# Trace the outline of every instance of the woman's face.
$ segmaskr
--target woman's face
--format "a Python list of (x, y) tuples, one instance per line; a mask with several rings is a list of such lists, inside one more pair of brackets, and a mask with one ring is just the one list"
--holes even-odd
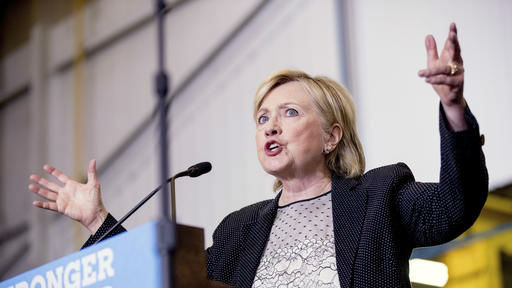
[(265, 171), (281, 180), (303, 177), (326, 171), (327, 165), (323, 153), (325, 140), (321, 125), (322, 121), (318, 115), (312, 99), (306, 92), (300, 82), (289, 82), (274, 89), (266, 95), (257, 114), (257, 120), (256, 139), (258, 158)]

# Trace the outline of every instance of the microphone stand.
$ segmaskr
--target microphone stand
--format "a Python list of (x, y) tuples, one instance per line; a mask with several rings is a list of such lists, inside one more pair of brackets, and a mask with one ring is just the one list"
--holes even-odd
[[(146, 196), (139, 202), (128, 212), (113, 226), (99, 238), (93, 244), (99, 243), (110, 235), (112, 231), (113, 231), (118, 227), (124, 223), (127, 219), (159, 191), (163, 186), (159, 186), (156, 188)], [(175, 198), (174, 185), (175, 179), (180, 177), (187, 176), (187, 171), (184, 171), (166, 180), (171, 183), (171, 191), (172, 213), (172, 219), (175, 219)]]
[(172, 265), (172, 254), (176, 246), (176, 226), (174, 222), (176, 219), (169, 219), (169, 189), (166, 183), (168, 172), (167, 129), (167, 114), (165, 102), (168, 91), (168, 78), (164, 68), (165, 59), (164, 58), (164, 31), (163, 33), (165, 10), (166, 5), (164, 0), (155, 0), (157, 17), (158, 65), (158, 71), (156, 77), (156, 88), (158, 96), (159, 115), (160, 125), (160, 157), (161, 161), (160, 165), (162, 189), (161, 198), (161, 208), (157, 228), (158, 232), (158, 249), (161, 259), (161, 276), (163, 288), (170, 288), (173, 286), (174, 272)]
[[(211, 163), (207, 162), (202, 162), (188, 168), (187, 170), (180, 172), (165, 181), (171, 183), (171, 192), (172, 214), (172, 219), (176, 219), (175, 210), (176, 212), (175, 197), (175, 179), (186, 176), (192, 177), (194, 178), (209, 172), (211, 169)], [(167, 185), (160, 185), (151, 192), (146, 196), (139, 202), (125, 215), (113, 226), (99, 238), (93, 244), (100, 242), (105, 238), (109, 237), (110, 233), (118, 227), (143, 205), (161, 189)]]

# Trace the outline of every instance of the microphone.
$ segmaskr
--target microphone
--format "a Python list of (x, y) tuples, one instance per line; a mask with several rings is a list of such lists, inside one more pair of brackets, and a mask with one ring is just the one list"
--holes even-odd
[(211, 171), (212, 167), (211, 163), (209, 162), (202, 162), (190, 167), (189, 167), (187, 171), (189, 171), (189, 177), (193, 177), (194, 178), (202, 175), (207, 173)]
[[(176, 178), (188, 176), (194, 178), (207, 173), (211, 171), (212, 167), (211, 162), (202, 162), (194, 165), (190, 167), (186, 170), (178, 173), (171, 177), (172, 178), (167, 179), (167, 183), (171, 182), (171, 191), (172, 213), (172, 217), (174, 221), (176, 220), (175, 213), (175, 194), (174, 183)], [(91, 245), (93, 245), (103, 240), (109, 234), (113, 231), (125, 221), (129, 217), (152, 197), (163, 187), (160, 185), (151, 192), (145, 197), (133, 208), (124, 216), (112, 227), (106, 232), (97, 240)]]
[(170, 179), (169, 178), (168, 183), (173, 178), (178, 178), (186, 176), (193, 177), (197, 177), (206, 173), (210, 172), (212, 168), (212, 166), (210, 162), (202, 162), (194, 165), (190, 167), (185, 171), (180, 172), (175, 175)]

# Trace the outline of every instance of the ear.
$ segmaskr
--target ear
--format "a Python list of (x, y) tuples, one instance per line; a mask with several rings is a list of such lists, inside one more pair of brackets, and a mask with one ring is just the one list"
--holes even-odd
[(335, 147), (341, 141), (343, 134), (343, 132), (340, 124), (336, 123), (334, 123), (331, 127), (327, 135), (327, 139), (326, 144), (329, 146)]

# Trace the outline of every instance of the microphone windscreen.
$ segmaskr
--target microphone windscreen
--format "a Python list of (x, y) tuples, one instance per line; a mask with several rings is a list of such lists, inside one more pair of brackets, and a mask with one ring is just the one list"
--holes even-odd
[(187, 176), (193, 177), (197, 177), (203, 174), (210, 172), (212, 168), (212, 166), (210, 162), (203, 162), (196, 164), (188, 168), (189, 175)]

